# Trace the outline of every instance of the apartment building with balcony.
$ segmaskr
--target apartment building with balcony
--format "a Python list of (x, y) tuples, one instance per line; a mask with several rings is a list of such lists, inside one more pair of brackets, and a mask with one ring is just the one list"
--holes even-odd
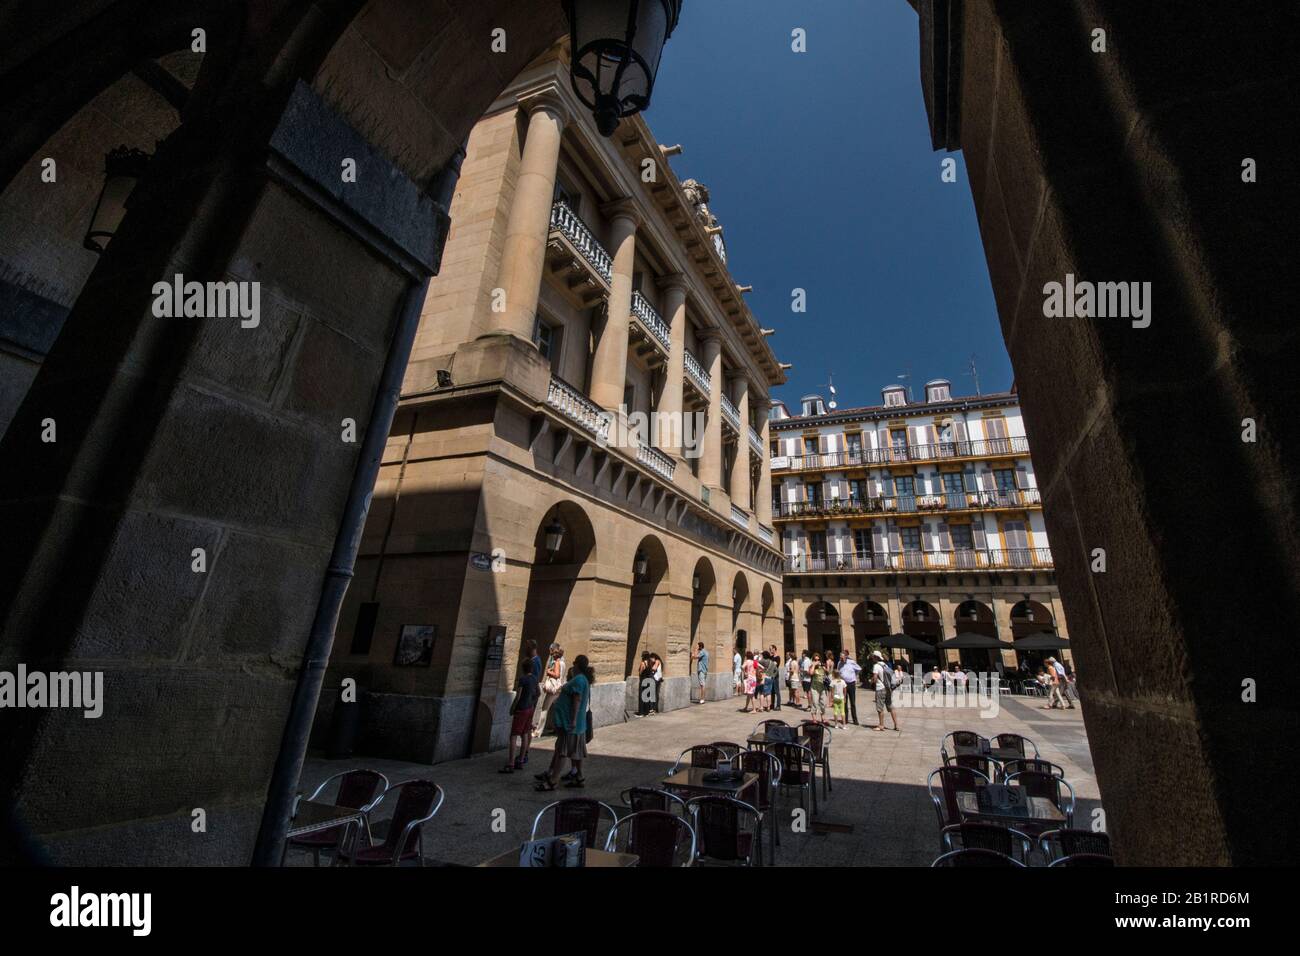
[[(472, 130), (465, 147), (441, 272), (432, 281), (331, 661), (331, 685), (351, 676), (367, 692), (362, 745), (366, 752), (437, 761), (504, 745), (511, 688), (523, 640), (562, 644), (568, 662), (585, 653), (597, 671), (592, 711), (599, 726), (636, 707), (632, 680), (643, 650), (660, 653), (667, 669), (663, 710), (688, 702), (691, 647), (702, 640), (714, 659), (712, 696), (729, 696), (731, 647), (780, 644), (782, 559), (772, 527), (768, 441), (770, 390), (786, 378), (726, 262), (721, 232), (702, 184), (678, 178), (643, 118), (631, 117), (604, 139), (569, 87), (566, 46), (559, 44), (515, 79)], [(702, 427), (644, 433), (633, 427), (639, 412), (668, 423), (687, 415)], [(332, 705), (324, 700), (316, 727), (323, 732)]]
[[(1034, 470), (1016, 391), (954, 398), (949, 380), (928, 381), (918, 402), (900, 384), (884, 388), (880, 406), (830, 410), (819, 395), (805, 395), (794, 414), (781, 403), (773, 407), (770, 435), (772, 508), (785, 568), (783, 613), (787, 646), (818, 648), (853, 646), (858, 653), (869, 640), (901, 631), (933, 644), (961, 633), (979, 633), (1006, 641), (1044, 631), (1068, 637)], [(940, 650), (911, 655), (916, 662), (1017, 666), (1016, 653)], [(1018, 663), (1035, 664), (1039, 655), (1027, 655)]]

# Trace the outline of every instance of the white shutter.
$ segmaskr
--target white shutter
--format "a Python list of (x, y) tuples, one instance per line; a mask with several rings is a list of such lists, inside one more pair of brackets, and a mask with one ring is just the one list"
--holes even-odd
[(978, 550), (985, 550), (988, 546), (983, 516), (977, 516), (972, 523), (972, 530), (974, 543), (974, 547)]

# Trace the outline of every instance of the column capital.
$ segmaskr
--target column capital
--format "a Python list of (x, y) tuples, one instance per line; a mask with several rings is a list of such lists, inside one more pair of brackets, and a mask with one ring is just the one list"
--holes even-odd
[(573, 111), (556, 86), (552, 85), (520, 94), (517, 98), (518, 106), (531, 116), (540, 110), (546, 111), (558, 119), (562, 127), (570, 124), (574, 118)]
[(696, 340), (707, 343), (721, 342), (722, 336), (721, 329), (714, 327), (705, 327), (696, 331)]
[(634, 227), (639, 228), (644, 218), (634, 200), (629, 196), (623, 196), (604, 203), (598, 207), (603, 216), (611, 220), (624, 219), (630, 220)]
[(688, 288), (688, 281), (684, 272), (672, 272), (660, 276), (655, 280), (657, 285), (660, 289), (667, 290), (679, 289), (685, 292)]

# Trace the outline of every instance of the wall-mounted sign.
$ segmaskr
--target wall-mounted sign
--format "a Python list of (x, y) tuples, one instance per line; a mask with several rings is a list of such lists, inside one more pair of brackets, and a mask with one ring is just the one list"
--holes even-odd
[(471, 552), (470, 557), (470, 566), (479, 571), (501, 573), (505, 571), (507, 566), (504, 549), (496, 548), (491, 553)]
[(788, 456), (776, 456), (771, 458), (770, 463), (770, 468), (773, 470), (777, 470), (784, 469), (789, 467), (789, 460)]
[(427, 666), (431, 665), (433, 645), (436, 635), (436, 625), (403, 625), (401, 630), (395, 653), (394, 666)]

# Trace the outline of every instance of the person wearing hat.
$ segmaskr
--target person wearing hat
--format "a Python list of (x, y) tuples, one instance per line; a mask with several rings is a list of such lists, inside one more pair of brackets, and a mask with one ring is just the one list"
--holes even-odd
[(875, 704), (878, 716), (878, 726), (874, 729), (881, 732), (885, 731), (884, 714), (888, 711), (895, 731), (901, 731), (892, 703), (893, 671), (884, 661), (883, 656), (879, 651), (873, 651), (870, 656), (872, 663), (871, 671), (875, 692)]

